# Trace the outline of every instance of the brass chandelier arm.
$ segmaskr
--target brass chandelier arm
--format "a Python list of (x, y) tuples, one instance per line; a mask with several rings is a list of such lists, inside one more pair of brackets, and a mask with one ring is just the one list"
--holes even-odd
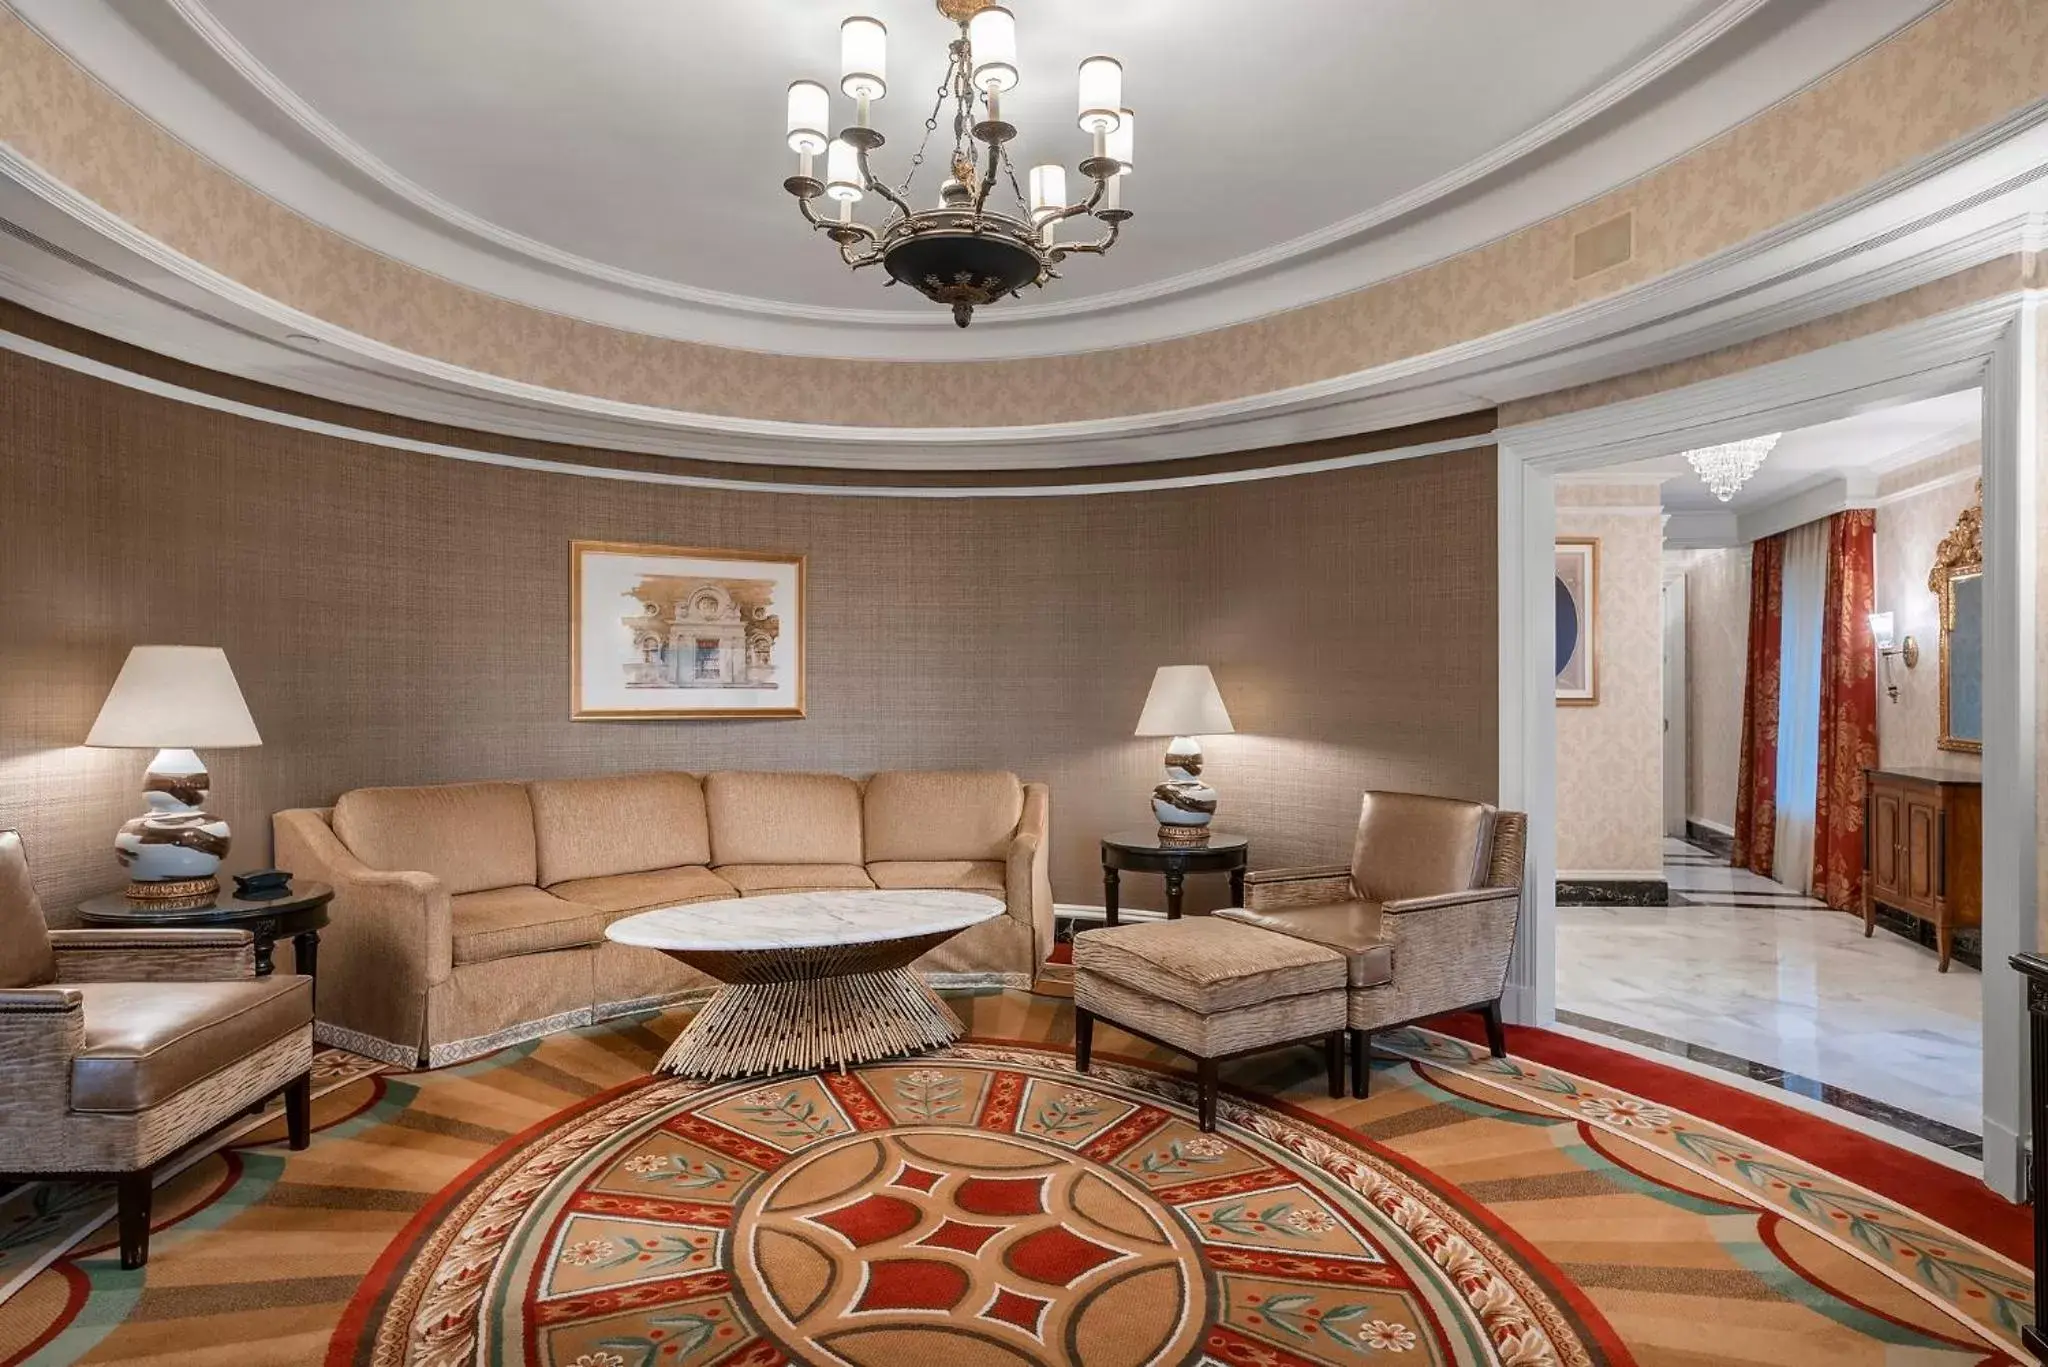
[(1104, 255), (1117, 243), (1120, 233), (1122, 218), (1108, 220), (1106, 233), (1103, 237), (1093, 242), (1061, 244), (1053, 248), (1051, 254), (1053, 261), (1057, 262), (1072, 254), (1082, 253)]
[(838, 240), (857, 240), (864, 239), (871, 243), (878, 243), (880, 235), (873, 229), (856, 221), (849, 220), (844, 222), (822, 217), (815, 212), (810, 198), (802, 198), (798, 200), (801, 212), (814, 229), (826, 232)]
[(988, 146), (987, 166), (981, 178), (974, 204), (974, 210), (978, 227), (983, 210), (994, 186), (1002, 149), (1001, 144), (992, 142)]
[(913, 211), (907, 201), (893, 188), (875, 177), (870, 167), (868, 147), (864, 145), (856, 147), (857, 166), (867, 189), (882, 196), (905, 218), (911, 217)]
[(1049, 213), (1040, 221), (1041, 225), (1083, 215), (1093, 215), (1099, 206), (1107, 190), (1108, 179), (1095, 179), (1093, 193), (1086, 200)]

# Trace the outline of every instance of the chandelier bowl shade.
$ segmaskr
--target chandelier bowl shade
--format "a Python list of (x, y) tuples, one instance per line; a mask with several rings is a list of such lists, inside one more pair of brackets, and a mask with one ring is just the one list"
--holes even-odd
[(978, 232), (972, 211), (930, 213), (922, 217), (928, 225), (911, 232), (907, 228), (882, 240), (883, 265), (891, 276), (935, 302), (952, 307), (957, 325), (967, 327), (974, 308), (990, 304), (1036, 281), (1043, 268), (1039, 252), (1031, 245), (1032, 229), (1015, 219), (988, 213), (982, 214)]

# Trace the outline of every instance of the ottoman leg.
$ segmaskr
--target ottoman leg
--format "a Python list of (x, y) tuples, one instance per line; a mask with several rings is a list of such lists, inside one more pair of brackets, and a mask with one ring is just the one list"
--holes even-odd
[(1495, 999), (1480, 1009), (1484, 1018), (1489, 1048), (1492, 1058), (1505, 1058), (1507, 1054), (1503, 1021), (1501, 1016), (1499, 999)]
[(1075, 1011), (1074, 1036), (1074, 1051), (1077, 1070), (1083, 1074), (1090, 1070), (1094, 1016), (1092, 1012), (1077, 1007)]
[(1213, 1059), (1197, 1059), (1198, 1096), (1198, 1129), (1204, 1132), (1213, 1132), (1215, 1128), (1218, 1089), (1217, 1062)]
[(1345, 1094), (1345, 1065), (1344, 1042), (1347, 1031), (1337, 1030), (1325, 1036), (1325, 1047), (1329, 1094), (1333, 1098), (1342, 1098)]

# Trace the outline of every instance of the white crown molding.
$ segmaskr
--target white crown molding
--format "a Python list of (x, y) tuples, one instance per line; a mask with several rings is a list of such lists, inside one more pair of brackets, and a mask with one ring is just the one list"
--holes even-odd
[(1975, 483), (1982, 478), (1980, 469), (1965, 469), (1933, 477), (1904, 488), (1882, 494), (1876, 498), (1874, 506), (1881, 509), (1938, 490), (1965, 483)]
[[(552, 390), (401, 351), (271, 300), (140, 232), (9, 149), (0, 145), (0, 214), (136, 289), (133, 305), (112, 303), (96, 281), (61, 283), (72, 267), (28, 251), (7, 256), (7, 288), (25, 302), (87, 291), (90, 327), (196, 362), (325, 397), (480, 430), (624, 450), (772, 464), (891, 468), (1046, 468), (1183, 458), (1318, 440), (1454, 414), (1714, 351), (1880, 299), (2039, 244), (2048, 195), (2048, 100), (1829, 210), (1662, 278), (1545, 319), (1354, 374), (1218, 403), (1092, 420), (995, 428), (847, 427), (680, 412)], [(177, 346), (133, 321), (175, 284), (183, 303), (271, 341), (274, 354), (255, 362), (244, 351), (186, 339)], [(326, 343), (310, 352), (276, 345), (288, 333)], [(1574, 417), (1543, 424), (1572, 440)]]
[[(124, 21), (111, 0), (9, 0), (45, 37), (202, 153), (278, 201), (366, 245), (467, 286), (587, 321), (657, 336), (782, 354), (900, 360), (998, 359), (1070, 353), (1077, 348), (1072, 320), (1087, 316), (1086, 348), (1094, 350), (1152, 343), (1284, 312), (1409, 273), (1585, 202), (1673, 159), (1801, 89), (1928, 11), (1934, 0), (1821, 0), (1801, 13), (1755, 0), (1719, 4), (1679, 38), (1517, 141), (1425, 190), (1430, 213), (1404, 200), (1325, 231), (1349, 235), (1328, 243), (1319, 234), (1250, 259), (1130, 290), (994, 311), (964, 336), (938, 312), (814, 309), (697, 289), (602, 265), (485, 223), (397, 176), (282, 86), (195, 0), (176, 0), (195, 48), (217, 56), (223, 75), (276, 111), (276, 129), (260, 128), (226, 92), (213, 90)], [(1765, 42), (1712, 49), (1759, 9), (1782, 20)], [(1617, 101), (1650, 98), (1662, 79), (1655, 116), (1615, 121)], [(1680, 71), (1698, 73), (1679, 86), (1670, 78)]]
[[(1064, 303), (1005, 306), (1006, 321), (1072, 317), (1127, 309), (1135, 305), (1202, 290), (1347, 245), (1381, 225), (1413, 215), (1551, 146), (1688, 62), (1763, 7), (1770, 0), (1724, 0), (1709, 13), (1638, 62), (1524, 132), (1466, 164), (1365, 211), (1282, 243), (1160, 281)], [(459, 207), (400, 173), (328, 120), (257, 58), (201, 0), (169, 0), (174, 11), (232, 69), (288, 119), (364, 176), (450, 227), (546, 265), (640, 293), (720, 310), (868, 328), (950, 328), (952, 320), (942, 313), (818, 307), (706, 289), (613, 266), (512, 231)]]

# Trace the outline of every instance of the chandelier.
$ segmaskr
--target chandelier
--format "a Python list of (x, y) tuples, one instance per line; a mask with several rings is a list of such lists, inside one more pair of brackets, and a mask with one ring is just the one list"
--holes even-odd
[(1781, 434), (1771, 434), (1687, 452), (1684, 456), (1693, 469), (1719, 500), (1725, 503), (1757, 472), (1780, 440)]
[[(841, 91), (856, 103), (855, 122), (828, 139), (832, 99), (822, 83), (799, 79), (788, 88), (787, 141), (800, 160), (797, 174), (783, 182), (810, 224), (837, 244), (844, 263), (856, 271), (880, 263), (890, 278), (951, 309), (958, 327), (968, 327), (975, 309), (1059, 277), (1058, 265), (1073, 254), (1105, 255), (1132, 214), (1121, 203), (1121, 178), (1132, 170), (1133, 113), (1122, 105), (1122, 66), (1113, 57), (1088, 56), (1079, 67), (1079, 126), (1094, 139), (1092, 153), (1078, 168), (1092, 187), (1084, 199), (1068, 203), (1065, 166), (1055, 163), (1031, 167), (1026, 194), (1006, 150), (1019, 131), (1002, 117), (1001, 100), (1019, 82), (1015, 20), (1011, 10), (985, 0), (937, 0), (938, 11), (959, 28), (925, 133), (902, 184), (893, 187), (873, 174), (869, 156), (886, 141), (870, 124), (871, 104), (886, 95), (886, 28), (865, 15), (846, 19), (841, 28)], [(914, 209), (909, 190), (949, 101), (953, 107), (948, 172), (934, 208)], [(1095, 240), (1062, 242), (1061, 223), (1090, 216), (1104, 227)], [(874, 228), (854, 218), (855, 206), (870, 194), (888, 204), (884, 224)], [(1006, 180), (1016, 208), (989, 205), (999, 177)], [(822, 216), (814, 205), (821, 197), (836, 203), (836, 213)], [(824, 179), (815, 174), (818, 157), (825, 157)]]

